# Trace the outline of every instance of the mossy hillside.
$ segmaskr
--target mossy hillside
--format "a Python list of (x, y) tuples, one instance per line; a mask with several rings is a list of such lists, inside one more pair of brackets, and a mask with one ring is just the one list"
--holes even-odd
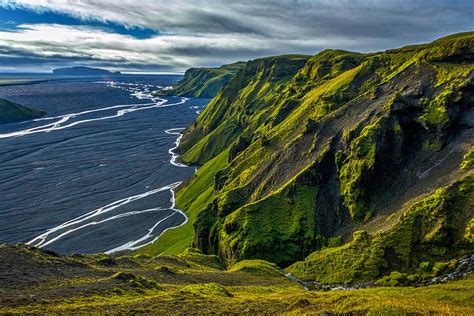
[[(305, 63), (308, 57), (302, 56), (285, 55), (283, 56), (271, 57), (248, 62), (244, 69), (222, 89), (201, 114), (195, 123), (187, 128), (183, 137), (180, 150), (183, 154), (183, 160), (192, 163), (203, 163), (215, 156), (219, 152), (236, 140), (246, 126), (256, 126), (251, 121), (259, 116), (260, 111), (265, 112), (265, 108), (277, 101), (278, 92)], [(232, 126), (232, 133), (222, 133), (230, 128)], [(188, 152), (194, 152), (198, 149), (197, 153), (189, 156)], [(206, 151), (210, 151), (214, 154), (209, 155)], [(203, 151), (198, 148), (207, 149)]]
[(186, 71), (183, 79), (176, 84), (172, 89), (159, 91), (157, 95), (171, 95), (201, 98), (210, 98), (214, 97), (222, 86), (223, 86), (235, 76), (235, 74), (245, 66), (245, 62), (237, 62), (232, 64), (224, 65), (218, 68), (191, 68)]
[[(282, 135), (285, 125), (289, 128), (286, 130), (295, 131), (294, 127), (302, 124), (307, 113), (303, 113), (298, 116), (304, 118), (297, 121), (290, 121), (283, 125), (279, 125), (276, 129), (278, 134)], [(253, 138), (257, 140), (260, 136), (265, 139), (267, 143), (271, 143), (271, 135), (265, 135), (272, 132), (272, 131), (267, 128), (263, 128), (255, 132), (256, 136)], [(335, 82), (330, 85), (329, 89), (324, 89), (331, 91), (337, 90), (341, 87), (340, 85), (342, 80), (338, 78)], [(350, 72), (346, 72), (341, 78), (348, 77), (349, 81), (351, 81), (354, 71)], [(317, 90), (312, 92), (313, 96), (315, 94), (312, 99), (317, 99), (321, 96), (321, 92), (317, 93), (319, 89), (315, 89)], [(206, 143), (207, 147), (212, 147), (214, 142), (210, 141), (210, 139), (206, 139), (203, 143)], [(279, 139), (275, 140), (276, 143), (284, 141), (284, 135)], [(289, 99), (294, 101), (288, 103), (294, 104), (298, 104), (297, 99)], [(308, 107), (314, 107), (311, 102), (306, 102), (306, 105), (311, 105)], [(209, 107), (211, 110), (213, 107), (213, 103)], [(217, 140), (216, 144), (221, 144), (221, 142)], [(346, 88), (348, 86), (345, 84), (342, 85)], [(199, 125), (199, 119), (198, 121), (196, 125)], [(245, 130), (242, 134), (246, 134)], [(252, 148), (253, 152), (256, 148)], [(299, 109), (303, 108), (301, 105)], [(227, 126), (229, 124), (222, 124)], [(355, 86), (359, 85), (357, 83)], [(285, 104), (284, 102), (281, 103)], [(263, 134), (264, 136), (260, 135)]]
[(471, 169), (474, 165), (474, 151), (470, 151), (464, 155), (463, 160), (461, 164), (460, 168), (465, 170), (467, 169)]
[(303, 261), (293, 264), (287, 270), (303, 280), (315, 280), (325, 283), (348, 283), (369, 281), (384, 275), (392, 271), (398, 271), (408, 273), (416, 273), (418, 267), (423, 266), (423, 262), (435, 262), (470, 254), (474, 251), (474, 244), (466, 232), (473, 218), (474, 200), (474, 177), (470, 175), (448, 187), (436, 190), (431, 195), (416, 203), (407, 209), (394, 227), (386, 232), (370, 235), (363, 231), (355, 232), (353, 241), (340, 247), (330, 248), (315, 252)]
[(363, 220), (367, 214), (364, 213), (367, 208), (365, 204), (367, 197), (363, 196), (364, 193), (361, 189), (363, 182), (369, 181), (371, 170), (374, 167), (376, 151), (378, 131), (381, 130), (380, 119), (373, 124), (365, 126), (358, 137), (350, 143), (351, 149), (350, 154), (342, 164), (340, 168), (339, 177), (341, 184), (341, 194), (344, 199), (344, 204), (350, 212), (351, 218), (357, 221)]
[(121, 271), (119, 271), (112, 276), (112, 278), (121, 282), (128, 283), (126, 284), (130, 285), (135, 288), (144, 289), (151, 289), (160, 290), (162, 289), (156, 281), (150, 280), (146, 278), (141, 276), (137, 276), (132, 273), (128, 273)]
[[(275, 125), (275, 121), (270, 118), (272, 124), (262, 125), (255, 131), (244, 130), (243, 137), (247, 139), (247, 144), (230, 163), (224, 172), (226, 179), (220, 187), (220, 191), (238, 190), (243, 186), (248, 186), (253, 193), (248, 201), (255, 201), (276, 189), (298, 173), (300, 169), (312, 162), (311, 156), (303, 156), (294, 150), (303, 149), (314, 157), (319, 151), (309, 153), (307, 147), (313, 139), (312, 131), (308, 131), (308, 120), (302, 110), (314, 109), (312, 103), (308, 101), (298, 107), (298, 112), (280, 124)], [(354, 72), (347, 71), (351, 74), (346, 74), (343, 79), (339, 78), (329, 81), (327, 85), (323, 85), (317, 92), (322, 94), (335, 85), (344, 85), (345, 80), (352, 82)], [(295, 159), (302, 160), (299, 164), (293, 165), (281, 179), (280, 168), (275, 168), (275, 162), (282, 164), (295, 163)], [(286, 101), (281, 101), (272, 115), (280, 115), (282, 107), (286, 106)], [(295, 98), (289, 101), (298, 104)], [(327, 138), (320, 141), (327, 142), (331, 140)], [(297, 135), (298, 131), (304, 135)], [(276, 181), (275, 176), (280, 178)], [(249, 135), (253, 135), (250, 140)]]
[(242, 260), (232, 266), (228, 269), (229, 272), (242, 271), (263, 275), (269, 276), (270, 275), (277, 276), (281, 276), (282, 272), (281, 272), (276, 264), (267, 261), (261, 260)]
[(218, 296), (227, 297), (231, 297), (232, 295), (228, 292), (226, 288), (219, 284), (215, 283), (206, 283), (204, 284), (195, 284), (186, 286), (181, 289), (181, 292), (187, 293), (204, 296), (209, 296), (214, 297)]
[[(442, 168), (430, 168), (451, 151), (443, 148), (452, 147), (459, 151), (464, 151), (456, 137), (463, 137), (466, 124), (462, 122), (472, 107), (471, 99), (473, 63), (462, 58), (458, 61), (426, 58), (437, 44), (427, 44), (367, 55), (354, 53), (325, 51), (310, 59), (299, 57), (295, 60), (284, 56), (250, 62), (211, 102), (195, 123), (186, 130), (182, 150), (187, 161), (204, 163), (222, 150), (229, 150), (229, 161), (215, 176), (212, 190), (214, 195), (212, 205), (202, 210), (195, 223), (199, 238), (193, 242), (206, 252), (219, 254), (229, 264), (247, 258), (269, 259), (267, 252), (272, 244), (282, 245), (282, 254), (276, 257), (277, 263), (286, 264), (288, 258), (301, 258), (301, 249), (311, 252), (324, 245), (323, 241), (337, 236), (337, 231), (347, 231), (356, 223), (369, 221), (380, 213), (398, 211), (404, 200), (399, 200), (411, 186), (425, 187), (426, 173), (442, 173), (438, 185), (446, 184), (450, 177)], [(301, 187), (310, 188), (311, 203), (300, 203), (296, 209), (286, 200)], [(427, 123), (426, 117), (433, 107), (446, 109), (444, 119)], [(285, 63), (294, 75), (273, 76)], [(299, 228), (289, 234), (280, 224), (286, 220), (293, 221), (285, 226)], [(294, 247), (290, 237), (300, 230), (298, 247)], [(459, 36), (456, 41), (472, 41), (472, 35)], [(266, 225), (259, 225), (261, 217), (272, 217)], [(454, 163), (461, 164), (462, 155), (453, 158)], [(261, 238), (248, 232), (262, 230)], [(302, 218), (314, 225), (299, 225)], [(409, 198), (428, 192), (421, 190)], [(449, 38), (441, 44), (451, 46)], [(295, 176), (305, 180), (295, 182)]]
[(312, 250), (312, 244), (316, 244), (317, 236), (314, 229), (314, 214), (311, 208), (314, 204), (315, 194), (314, 189), (307, 187), (300, 187), (290, 199), (281, 194), (276, 194), (268, 197), (259, 203), (246, 205), (227, 216), (219, 228), (219, 253), (226, 263), (233, 264), (237, 258), (244, 259), (259, 258), (284, 265), (293, 262), (295, 256), (302, 258)]
[(45, 115), (46, 113), (42, 111), (37, 110), (24, 106), (18, 104), (4, 99), (0, 99), (0, 124), (12, 123), (17, 122), (39, 118)]
[(342, 73), (359, 65), (365, 57), (363, 54), (340, 50), (332, 50), (328, 49), (310, 58), (305, 66), (295, 78), (294, 80), (297, 82), (303, 81), (304, 84), (311, 84), (316, 85), (322, 81), (333, 78)]

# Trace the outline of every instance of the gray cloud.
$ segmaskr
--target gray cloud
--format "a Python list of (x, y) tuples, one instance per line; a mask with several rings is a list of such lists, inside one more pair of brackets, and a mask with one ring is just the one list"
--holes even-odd
[[(0, 47), (11, 50), (10, 54), (32, 58), (75, 58), (130, 69), (147, 65), (152, 69), (169, 69), (181, 71), (190, 66), (211, 66), (238, 60), (245, 60), (268, 55), (287, 53), (300, 53), (313, 54), (324, 48), (339, 48), (366, 52), (398, 47), (409, 44), (430, 41), (438, 37), (452, 33), (473, 30), (474, 2), (469, 0), (443, 0), (421, 1), (395, 0), (389, 1), (367, 0), (319, 0), (309, 1), (287, 0), (238, 1), (170, 0), (157, 1), (107, 0), (30, 0), (0, 1), (0, 5), (11, 8), (20, 7), (42, 12), (47, 11), (69, 15), (84, 21), (98, 21), (119, 23), (131, 27), (141, 27), (159, 31), (160, 35), (150, 39), (137, 39), (124, 35), (111, 34), (103, 30), (79, 27), (25, 25), (12, 37), (0, 31)], [(54, 36), (46, 37), (48, 32), (62, 35)]]

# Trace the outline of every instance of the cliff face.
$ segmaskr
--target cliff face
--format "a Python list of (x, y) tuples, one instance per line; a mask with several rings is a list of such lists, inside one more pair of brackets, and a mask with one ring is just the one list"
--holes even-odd
[[(323, 274), (333, 273), (332, 282), (362, 281), (389, 271), (414, 269), (422, 260), (441, 260), (472, 251), (473, 183), (472, 173), (474, 82), (474, 33), (464, 33), (440, 39), (432, 43), (371, 54), (362, 54), (328, 49), (314, 56), (278, 56), (251, 61), (222, 88), (194, 124), (186, 129), (180, 148), (184, 162), (203, 165), (205, 172), (199, 172), (178, 192), (177, 205), (196, 214), (194, 244), (206, 253), (216, 253), (229, 265), (243, 259), (256, 258), (268, 260), (286, 266), (309, 256), (306, 262), (293, 266), (291, 271), (309, 279), (321, 279)], [(346, 263), (339, 268), (347, 271), (365, 270), (359, 264), (372, 264), (370, 274), (335, 273), (330, 268), (319, 270), (312, 265), (336, 267), (330, 263), (340, 260)], [(351, 242), (352, 233), (361, 229), (366, 230)], [(363, 260), (357, 256), (369, 256), (371, 260)]]
[(18, 104), (4, 99), (0, 99), (0, 124), (12, 123), (17, 122), (38, 118), (44, 116), (45, 112), (37, 110), (32, 109)]
[(234, 77), (238, 71), (244, 67), (245, 62), (238, 62), (231, 64), (222, 66), (218, 68), (192, 68), (187, 70), (183, 79), (176, 84), (172, 89), (159, 91), (157, 95), (171, 95), (200, 98), (213, 98), (217, 93), (217, 91)]

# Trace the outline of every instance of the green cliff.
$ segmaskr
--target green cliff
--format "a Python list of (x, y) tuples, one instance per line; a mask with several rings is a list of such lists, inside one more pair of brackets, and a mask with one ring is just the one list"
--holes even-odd
[[(264, 259), (290, 268), (293, 273), (308, 280), (346, 283), (373, 280), (394, 271), (415, 273), (423, 261), (438, 262), (473, 252), (472, 226), (473, 210), (472, 177), (472, 137), (474, 94), (474, 33), (462, 33), (437, 40), (429, 44), (412, 46), (377, 53), (365, 54), (336, 50), (326, 50), (314, 56), (287, 55), (258, 59), (250, 62), (221, 89), (194, 123), (185, 130), (180, 149), (184, 162), (203, 166), (177, 193), (177, 205), (190, 215), (191, 223), (162, 236), (163, 244), (148, 248), (143, 251), (169, 252), (168, 241), (176, 252), (183, 247), (170, 242), (181, 234), (205, 253), (218, 255), (228, 267), (243, 259)], [(352, 238), (354, 232), (365, 230), (357, 235), (362, 239)]]
[(34, 119), (44, 116), (45, 112), (37, 110), (32, 109), (4, 99), (0, 99), (0, 124), (12, 123), (17, 122)]
[(171, 95), (200, 98), (211, 98), (215, 96), (218, 90), (235, 76), (237, 72), (245, 66), (245, 62), (237, 62), (232, 64), (224, 65), (218, 68), (191, 68), (186, 71), (183, 79), (176, 84), (172, 89), (160, 91), (156, 94), (164, 96)]

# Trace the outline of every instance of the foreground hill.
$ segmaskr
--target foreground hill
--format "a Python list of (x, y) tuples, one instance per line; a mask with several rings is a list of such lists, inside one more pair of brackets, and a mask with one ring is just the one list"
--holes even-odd
[(365, 54), (336, 50), (326, 50), (314, 56), (276, 56), (252, 61), (221, 89), (194, 123), (186, 129), (180, 146), (183, 162), (203, 165), (177, 194), (177, 205), (189, 215), (190, 223), (165, 234), (157, 244), (142, 251), (170, 253), (177, 252), (191, 242), (205, 253), (218, 255), (228, 267), (243, 259), (264, 259), (285, 267), (299, 278), (330, 283), (350, 283), (377, 280), (396, 272), (412, 278), (423, 278), (423, 272), (456, 257), (474, 253), (473, 241), (474, 203), (473, 149), (474, 101), (474, 33), (463, 33), (440, 39), (429, 44), (412, 46), (379, 53)]
[(46, 114), (45, 112), (37, 110), (32, 109), (4, 99), (0, 99), (0, 124), (12, 123), (17, 122), (39, 118)]
[(200, 98), (211, 98), (215, 96), (220, 88), (234, 77), (238, 71), (242, 69), (245, 65), (245, 62), (237, 62), (232, 64), (224, 65), (218, 68), (192, 68), (186, 71), (183, 79), (176, 84), (172, 89), (159, 91), (157, 95), (171, 95)]
[(274, 264), (259, 260), (243, 261), (225, 271), (217, 256), (204, 255), (195, 249), (188, 249), (178, 256), (155, 256), (139, 255), (113, 258), (105, 255), (76, 255), (65, 257), (22, 245), (0, 245), (0, 314), (69, 314), (73, 313), (90, 314), (225, 314), (284, 314), (299, 315), (303, 314), (340, 313), (371, 314), (415, 313), (472, 314), (474, 310), (472, 295), (474, 288), (474, 280), (471, 276), (463, 280), (425, 287), (413, 288), (383, 287), (354, 290), (310, 291), (284, 277)]

